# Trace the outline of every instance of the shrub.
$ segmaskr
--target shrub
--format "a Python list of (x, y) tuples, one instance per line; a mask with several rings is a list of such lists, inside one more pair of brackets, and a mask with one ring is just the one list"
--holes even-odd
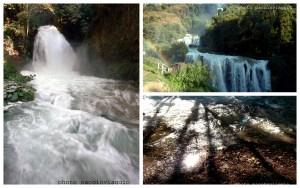
[(188, 50), (187, 45), (186, 47), (185, 43), (181, 42), (175, 42), (177, 43), (173, 43), (170, 49), (169, 48), (167, 52), (166, 52), (168, 56), (172, 61), (173, 62), (184, 62), (185, 58), (186, 53), (187, 55)]
[(9, 62), (5, 63), (4, 64), (4, 78), (5, 80), (14, 81), (18, 83), (25, 83), (32, 80), (33, 78), (33, 76), (32, 75), (28, 76), (21, 75), (16, 69), (12, 63), (7, 63)]
[(210, 91), (211, 89), (209, 85), (210, 77), (210, 75), (207, 66), (202, 64), (201, 62), (196, 62), (193, 64), (187, 64), (179, 69), (175, 74), (172, 74), (168, 75), (170, 83), (170, 86), (171, 90), (176, 91)]
[(10, 63), (6, 62), (5, 64), (4, 62), (4, 101), (6, 105), (9, 102), (13, 102), (22, 101), (24, 102), (33, 100), (34, 98), (35, 89), (29, 85), (26, 84), (27, 82), (32, 80), (33, 76), (32, 75), (28, 76), (24, 76), (19, 73), (18, 72), (15, 68), (12, 63)]

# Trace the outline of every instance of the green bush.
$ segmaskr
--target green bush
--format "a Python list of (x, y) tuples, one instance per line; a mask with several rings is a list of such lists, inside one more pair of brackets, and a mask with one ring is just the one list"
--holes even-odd
[(197, 62), (193, 64), (188, 64), (184, 66), (180, 69), (174, 74), (171, 74), (167, 75), (169, 79), (170, 83), (170, 89), (173, 91), (185, 91), (189, 92), (196, 91), (209, 91), (213, 89), (209, 87), (210, 75), (207, 66), (202, 64), (201, 62)]
[(19, 73), (13, 65), (14, 64), (10, 63), (6, 62), (5, 64), (4, 62), (4, 101), (6, 105), (9, 101), (10, 102), (24, 101), (22, 102), (31, 101), (35, 98), (34, 97), (35, 89), (29, 85), (25, 84), (28, 82), (32, 80), (33, 76), (32, 75), (28, 76), (24, 76)]
[(32, 75), (28, 76), (21, 75), (16, 69), (12, 63), (7, 63), (9, 62), (5, 63), (4, 64), (4, 78), (5, 80), (14, 81), (18, 83), (25, 83), (32, 80), (33, 78), (33, 76)]
[(175, 42), (177, 43), (173, 43), (167, 53), (168, 53), (169, 58), (173, 61), (171, 62), (184, 62), (185, 58), (185, 56), (188, 52), (188, 49), (186, 45), (184, 44), (186, 43), (180, 42)]
[[(11, 83), (6, 83), (4, 87), (4, 100), (5, 104), (9, 102), (14, 102), (21, 101), (25, 102), (28, 101), (32, 101), (34, 98), (35, 89), (27, 85), (24, 85), (13, 82), (9, 82)], [(17, 88), (13, 91), (11, 91), (12, 87)]]
[(4, 79), (8, 79), (12, 76), (10, 75), (14, 75), (17, 74), (17, 70), (15, 68), (12, 63), (4, 63)]

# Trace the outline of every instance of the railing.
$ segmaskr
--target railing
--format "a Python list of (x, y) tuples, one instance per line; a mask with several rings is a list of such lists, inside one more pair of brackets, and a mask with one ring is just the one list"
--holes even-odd
[(160, 69), (161, 73), (162, 74), (163, 74), (171, 72), (172, 69), (166, 65), (160, 62), (157, 62), (157, 67), (159, 71)]

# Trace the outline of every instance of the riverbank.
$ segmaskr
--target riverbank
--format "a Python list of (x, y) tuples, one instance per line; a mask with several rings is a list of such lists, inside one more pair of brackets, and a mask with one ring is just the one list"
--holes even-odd
[(13, 64), (7, 62), (5, 63), (4, 64), (4, 86), (3, 90), (4, 100), (4, 105), (6, 105), (9, 103), (13, 103), (19, 101), (26, 102), (34, 100), (35, 89), (32, 86), (29, 82), (33, 80), (34, 79), (34, 75), (30, 75), (26, 76), (23, 75), (17, 71)]

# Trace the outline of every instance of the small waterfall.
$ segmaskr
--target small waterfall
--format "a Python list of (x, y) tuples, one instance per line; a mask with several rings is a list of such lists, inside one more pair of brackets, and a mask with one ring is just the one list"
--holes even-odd
[(212, 86), (218, 89), (218, 91), (225, 92), (229, 91), (236, 92), (262, 92), (271, 91), (271, 80), (270, 71), (267, 66), (268, 61), (264, 60), (257, 60), (250, 58), (235, 56), (220, 55), (207, 53), (202, 53), (197, 51), (197, 49), (190, 49), (186, 56), (186, 62), (193, 62), (201, 58), (210, 70), (212, 79)]
[(181, 42), (185, 43), (188, 48), (190, 45), (196, 46), (199, 46), (200, 42), (200, 39), (198, 35), (196, 35), (186, 34), (185, 37), (181, 38), (183, 39), (178, 39), (177, 42)]
[(53, 72), (57, 73), (60, 72), (64, 73), (68, 72), (72, 72), (73, 67), (76, 63), (76, 56), (71, 46), (62, 34), (58, 30), (55, 26), (49, 25), (39, 27), (38, 32), (35, 38), (33, 56), (33, 60), (32, 64), (35, 71), (38, 72), (45, 72), (49, 73)]

